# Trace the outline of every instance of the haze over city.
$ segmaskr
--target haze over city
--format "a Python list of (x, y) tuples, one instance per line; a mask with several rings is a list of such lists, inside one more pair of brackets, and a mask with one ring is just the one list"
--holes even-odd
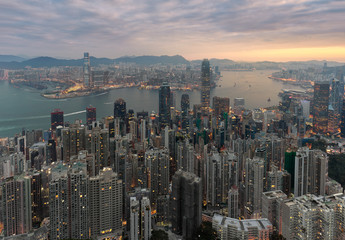
[(226, 58), (238, 61), (259, 61), (263, 60), (278, 61), (303, 60), (325, 60), (345, 61), (345, 24), (345, 5), (344, 1), (325, 1), (295, 0), (278, 1), (274, 0), (242, 1), (206, 1), (202, 0), (184, 1), (179, 0), (165, 1), (102, 0), (88, 1), (75, 0), (59, 1), (14, 0), (0, 2), (0, 30), (2, 34), (0, 41), (0, 53), (29, 56), (46, 56), (70, 58), (80, 58), (80, 53), (86, 51), (98, 57), (118, 57), (126, 55), (182, 55), (189, 60), (207, 58)]

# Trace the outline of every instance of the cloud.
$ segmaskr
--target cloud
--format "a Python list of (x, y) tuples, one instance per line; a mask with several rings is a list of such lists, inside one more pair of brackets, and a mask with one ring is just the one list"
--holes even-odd
[(232, 57), (223, 55), (250, 50), (282, 48), (328, 47), (337, 46), (344, 47), (345, 19), (345, 2), (327, 0), (323, 1), (297, 0), (216, 0), (212, 1), (200, 0), (56, 0), (12, 0), (0, 2), (0, 30), (2, 34), (0, 41), (0, 53), (15, 54), (62, 56), (79, 58), (85, 50), (96, 56), (117, 57), (123, 55), (162, 54), (181, 54), (191, 58), (197, 58), (201, 56), (218, 57)]

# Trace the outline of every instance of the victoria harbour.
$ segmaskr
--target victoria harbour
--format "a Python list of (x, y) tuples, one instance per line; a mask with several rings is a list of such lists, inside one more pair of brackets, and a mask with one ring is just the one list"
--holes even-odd
[[(137, 88), (128, 88), (114, 89), (107, 93), (103, 93), (82, 97), (63, 99), (47, 99), (42, 97), (39, 91), (25, 88), (15, 88), (5, 81), (0, 81), (0, 102), (12, 104), (0, 104), (0, 137), (8, 137), (20, 132), (24, 128), (29, 130), (34, 129), (49, 129), (50, 123), (50, 113), (55, 109), (60, 109), (64, 112), (66, 121), (73, 122), (77, 119), (81, 119), (85, 123), (85, 110), (87, 106), (91, 105), (97, 108), (97, 119), (112, 115), (114, 101), (119, 98), (123, 98), (126, 101), (128, 109), (132, 109), (136, 112), (141, 111), (158, 112), (158, 90), (141, 90)], [(237, 97), (241, 97), (245, 98), (246, 107), (250, 109), (277, 105), (280, 101), (278, 94), (283, 88), (302, 89), (297, 86), (287, 85), (268, 78), (274, 71), (266, 70), (258, 70), (256, 71), (245, 71), (241, 72), (231, 71), (223, 71), (220, 80), (217, 84), (217, 87), (211, 90), (211, 96), (229, 97), (231, 106), (233, 103), (233, 99)], [(191, 105), (200, 103), (200, 91), (175, 91), (175, 96), (176, 108), (180, 109), (180, 104), (181, 95), (185, 93), (189, 93)]]

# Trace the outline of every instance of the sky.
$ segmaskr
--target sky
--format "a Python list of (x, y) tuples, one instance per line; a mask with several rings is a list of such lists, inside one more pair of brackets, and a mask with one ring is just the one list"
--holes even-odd
[(0, 54), (7, 54), (33, 56), (49, 56), (63, 58), (82, 58), (84, 52), (89, 52), (91, 56), (115, 58), (121, 56), (162, 55), (181, 55), (190, 60), (206, 58), (224, 58), (240, 61), (254, 61), (328, 60), (345, 62), (345, 0), (229, 0), (65, 0), (0, 0)]

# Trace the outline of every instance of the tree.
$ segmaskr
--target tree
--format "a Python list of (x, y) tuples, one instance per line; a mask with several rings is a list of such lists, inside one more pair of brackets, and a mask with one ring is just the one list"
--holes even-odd
[(204, 240), (217, 240), (220, 238), (218, 238), (216, 230), (212, 228), (212, 223), (210, 222), (202, 222), (202, 223), (194, 235), (193, 239)]
[(165, 231), (161, 230), (153, 230), (152, 233), (150, 240), (169, 240), (168, 234)]

